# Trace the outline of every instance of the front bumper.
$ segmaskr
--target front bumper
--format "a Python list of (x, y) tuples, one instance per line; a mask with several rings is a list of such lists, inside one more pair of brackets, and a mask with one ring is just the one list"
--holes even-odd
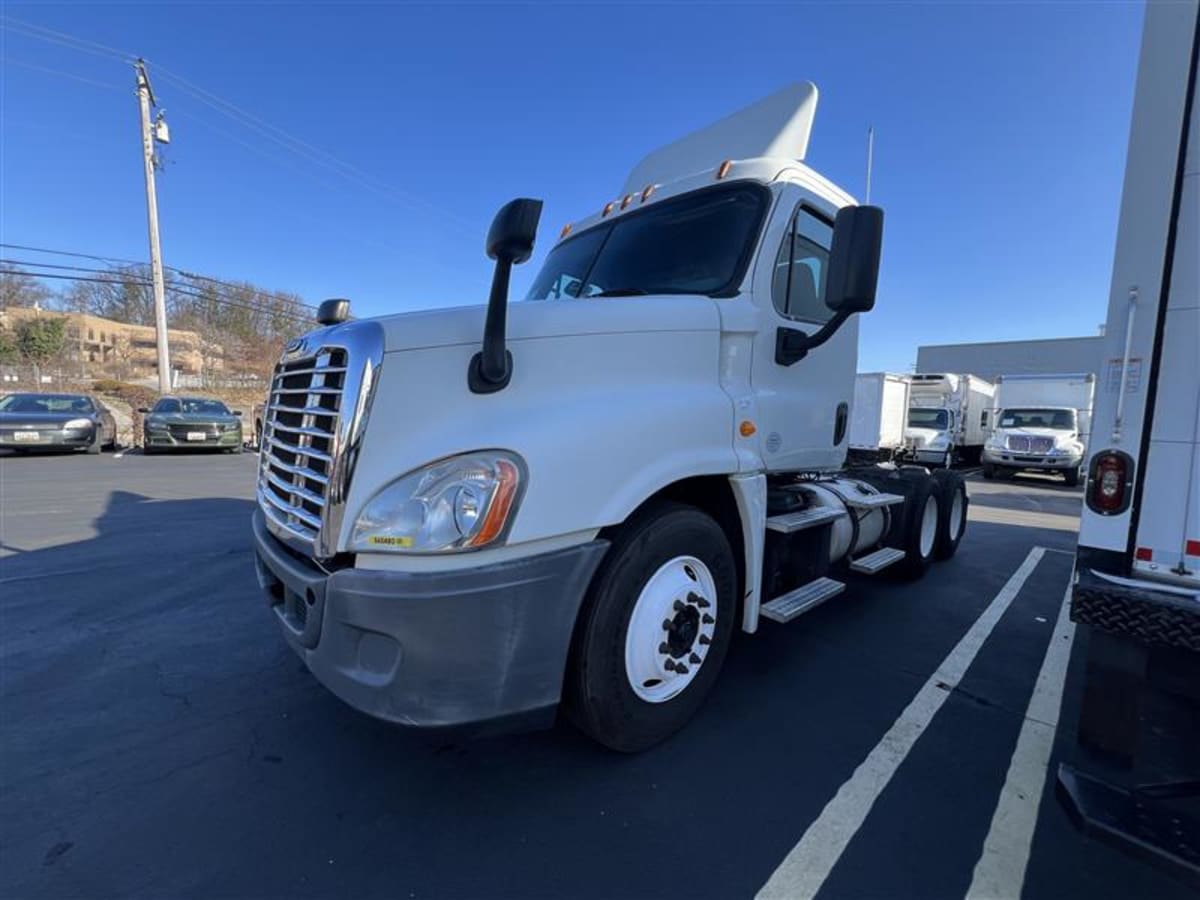
[(1005, 449), (988, 448), (986, 444), (981, 457), (983, 462), (998, 466), (1016, 469), (1051, 471), (1059, 471), (1077, 469), (1082, 461), (1082, 456), (1066, 456), (1019, 453)]
[(356, 709), (382, 719), (417, 727), (500, 725), (518, 720), (522, 725), (549, 725), (558, 704), (575, 621), (588, 584), (609, 544), (601, 540), (519, 560), (448, 571), (418, 573), (347, 568), (328, 574), (288, 551), (268, 532), (261, 509), (253, 517), (258, 577), (286, 639), (325, 688)]
[(910, 451), (910, 455), (913, 460), (919, 463), (925, 463), (938, 465), (942, 465), (947, 459), (949, 451), (947, 448), (934, 449), (932, 448), (915, 448)]
[[(81, 449), (89, 447), (95, 439), (95, 427), (84, 429), (75, 429), (68, 431), (61, 428), (17, 429), (7, 428), (0, 430), (0, 448), (13, 449)], [(37, 440), (18, 439), (16, 434), (37, 434)]]
[(237, 430), (218, 433), (204, 432), (205, 436), (203, 440), (192, 441), (173, 436), (169, 431), (150, 430), (146, 429), (144, 433), (144, 446), (151, 447), (156, 449), (217, 448), (225, 449), (238, 447), (243, 443), (242, 432)]

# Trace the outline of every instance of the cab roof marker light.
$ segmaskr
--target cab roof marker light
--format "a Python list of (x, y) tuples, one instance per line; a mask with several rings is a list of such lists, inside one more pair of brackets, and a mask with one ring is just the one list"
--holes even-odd
[(571, 223), (567, 223), (562, 227), (560, 234), (560, 239), (567, 237), (571, 232), (573, 227)]
[(615, 201), (609, 201), (604, 207), (602, 213), (602, 218), (610, 214), (613, 209), (615, 205)]
[(620, 210), (625, 210), (630, 204), (633, 198), (633, 194), (626, 194), (622, 199), (620, 205)]
[(641, 203), (645, 203), (655, 191), (656, 185), (648, 183), (641, 193)]
[(717, 172), (716, 177), (717, 180), (722, 180), (727, 176), (732, 166), (733, 162), (731, 159), (725, 159), (720, 165)]

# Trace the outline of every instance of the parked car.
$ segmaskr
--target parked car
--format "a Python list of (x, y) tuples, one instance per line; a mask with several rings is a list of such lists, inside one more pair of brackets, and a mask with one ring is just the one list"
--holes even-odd
[(81, 450), (97, 455), (104, 448), (113, 449), (116, 445), (116, 424), (111, 412), (94, 398), (86, 395), (50, 393), (14, 393), (0, 399), (0, 446), (18, 452), (31, 449), (72, 451)]
[(241, 411), (231, 410), (221, 401), (213, 398), (165, 396), (161, 398), (152, 409), (140, 408), (144, 416), (143, 429), (143, 447), (146, 454), (182, 448), (212, 448), (234, 453), (241, 452), (243, 443)]

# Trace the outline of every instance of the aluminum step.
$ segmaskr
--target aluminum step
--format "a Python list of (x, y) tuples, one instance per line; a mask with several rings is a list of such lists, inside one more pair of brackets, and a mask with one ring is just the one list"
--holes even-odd
[(763, 605), (759, 610), (762, 616), (776, 622), (785, 623), (814, 608), (830, 598), (845, 590), (846, 584), (827, 577), (821, 577), (778, 597)]
[(885, 547), (853, 560), (849, 567), (852, 571), (867, 574), (874, 574), (895, 563), (904, 559), (906, 555), (905, 551), (895, 548)]
[(902, 503), (906, 500), (903, 495), (884, 493), (856, 496), (847, 496), (843, 498), (847, 505), (862, 508), (878, 508)]
[(813, 527), (833, 521), (846, 515), (845, 510), (834, 507), (810, 507), (800, 510), (769, 517), (766, 522), (768, 529), (784, 533), (789, 533)]

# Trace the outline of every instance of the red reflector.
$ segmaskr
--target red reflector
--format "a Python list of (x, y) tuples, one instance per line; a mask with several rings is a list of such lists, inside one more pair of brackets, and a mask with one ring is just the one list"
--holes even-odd
[(1135, 556), (1138, 561), (1152, 561), (1152, 551), (1150, 548), (1140, 547), (1136, 549)]
[(1186, 555), (1193, 556), (1200, 556), (1200, 540), (1187, 540), (1185, 549)]
[(1123, 509), (1125, 505), (1126, 483), (1129, 475), (1124, 455), (1112, 451), (1099, 456), (1094, 463), (1094, 477), (1089, 505), (1101, 512), (1114, 513)]

